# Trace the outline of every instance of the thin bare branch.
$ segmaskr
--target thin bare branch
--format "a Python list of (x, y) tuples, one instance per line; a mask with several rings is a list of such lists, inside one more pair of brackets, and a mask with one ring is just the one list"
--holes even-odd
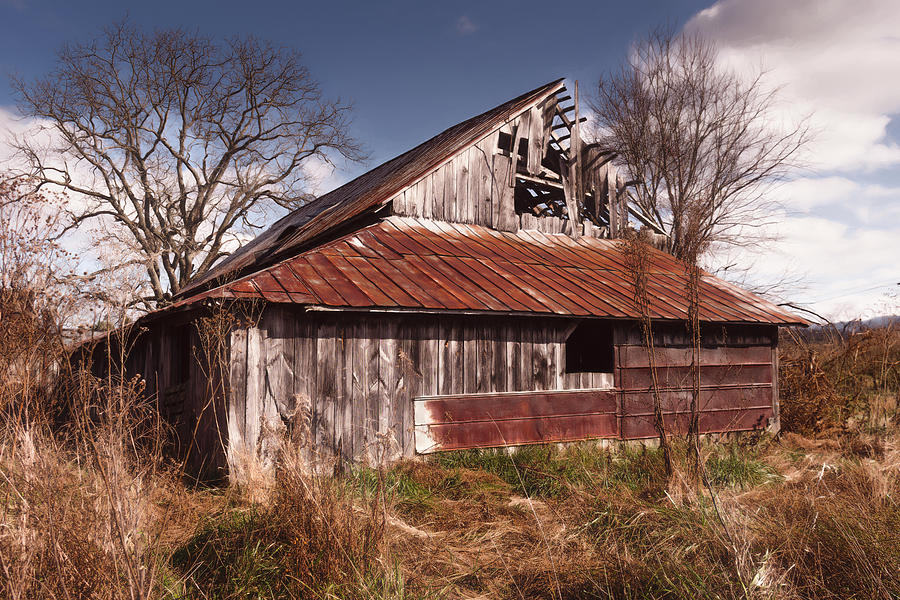
[(105, 29), (95, 42), (66, 45), (60, 50), (55, 71), (36, 81), (13, 80), (22, 114), (38, 119), (54, 143), (42, 148), (33, 134), (14, 141), (37, 184), (64, 190), (84, 200), (84, 208), (73, 215), (73, 227), (107, 218), (123, 231), (121, 237), (142, 256), (156, 303), (164, 302), (226, 253), (224, 245), (236, 228), (255, 222), (271, 208), (295, 208), (310, 198), (307, 163), (316, 160), (330, 162), (335, 154), (351, 159), (361, 158), (360, 149), (347, 133), (348, 105), (326, 99), (296, 53), (250, 37), (219, 43), (201, 35), (176, 29), (147, 33), (125, 22)]

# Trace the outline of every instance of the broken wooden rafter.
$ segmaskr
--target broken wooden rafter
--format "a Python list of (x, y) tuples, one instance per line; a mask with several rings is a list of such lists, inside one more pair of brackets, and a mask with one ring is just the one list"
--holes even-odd
[(635, 205), (630, 195), (626, 195), (626, 203), (628, 208), (628, 212), (638, 220), (641, 224), (650, 228), (657, 234), (667, 235), (664, 230), (660, 227), (648, 216), (639, 207)]
[[(574, 125), (574, 121), (564, 118), (562, 123), (556, 125), (552, 128), (554, 131), (562, 129), (571, 129)], [(578, 122), (582, 123), (587, 121), (587, 117), (580, 117)]]
[(583, 203), (583, 181), (581, 147), (579, 104), (578, 81), (576, 80), (574, 86), (574, 126), (570, 132), (571, 139), (570, 166), (575, 168), (570, 170), (572, 176), (570, 181), (572, 202), (566, 201), (569, 206), (570, 222), (573, 224), (571, 233), (574, 238), (580, 233), (581, 221), (578, 206)]

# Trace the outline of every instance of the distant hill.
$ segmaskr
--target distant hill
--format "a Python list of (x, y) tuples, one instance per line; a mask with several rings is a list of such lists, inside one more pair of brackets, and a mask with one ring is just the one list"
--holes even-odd
[(885, 315), (863, 320), (858, 319), (846, 321), (842, 321), (824, 325), (816, 324), (803, 331), (800, 336), (809, 340), (821, 339), (830, 335), (837, 333), (844, 336), (869, 330), (887, 327), (893, 327), (900, 328), (900, 315)]

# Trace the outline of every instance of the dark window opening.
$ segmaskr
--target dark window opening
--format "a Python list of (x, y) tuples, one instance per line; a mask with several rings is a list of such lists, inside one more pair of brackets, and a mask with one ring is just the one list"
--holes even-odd
[(511, 134), (503, 132), (499, 132), (498, 149), (505, 153), (510, 154), (512, 149), (513, 140)]
[(614, 371), (614, 352), (612, 326), (609, 322), (601, 321), (582, 321), (569, 336), (566, 342), (566, 373), (572, 373), (591, 372), (610, 373)]
[(519, 179), (516, 184), (514, 194), (515, 211), (519, 214), (526, 213), (544, 217), (568, 218), (568, 207), (562, 190), (536, 185), (529, 181)]
[(527, 164), (529, 149), (529, 138), (520, 138), (519, 140), (518, 149), (517, 153), (521, 160)]
[(169, 335), (169, 363), (168, 384), (159, 394), (159, 405), (162, 415), (173, 424), (183, 424), (182, 416), (185, 410), (185, 406), (190, 377), (190, 369), (192, 357), (191, 336), (191, 325), (184, 325), (171, 331)]
[(191, 335), (191, 327), (187, 324), (172, 331), (170, 349), (171, 355), (171, 370), (170, 381), (172, 385), (186, 382), (190, 377), (190, 363), (192, 358)]

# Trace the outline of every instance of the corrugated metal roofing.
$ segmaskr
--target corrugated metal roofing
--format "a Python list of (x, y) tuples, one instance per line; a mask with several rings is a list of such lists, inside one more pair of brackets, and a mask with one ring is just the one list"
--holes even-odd
[[(395, 216), (288, 259), (243, 278), (176, 303), (180, 307), (207, 298), (261, 298), (270, 302), (341, 307), (528, 313), (634, 319), (640, 317), (621, 242), (584, 237), (574, 239), (562, 234), (546, 234), (533, 231), (501, 232), (486, 227)], [(701, 319), (705, 321), (781, 324), (805, 324), (804, 320), (759, 297), (704, 272), (701, 283)], [(648, 291), (652, 319), (687, 319), (686, 267), (668, 254), (652, 249), (649, 256)]]
[(267, 266), (293, 250), (298, 250), (342, 224), (386, 203), (398, 192), (438, 167), (459, 152), (526, 110), (563, 89), (563, 79), (544, 85), (448, 129), (413, 149), (383, 164), (292, 212), (256, 238), (232, 254), (179, 293), (179, 297), (186, 297), (226, 274), (241, 274)]

